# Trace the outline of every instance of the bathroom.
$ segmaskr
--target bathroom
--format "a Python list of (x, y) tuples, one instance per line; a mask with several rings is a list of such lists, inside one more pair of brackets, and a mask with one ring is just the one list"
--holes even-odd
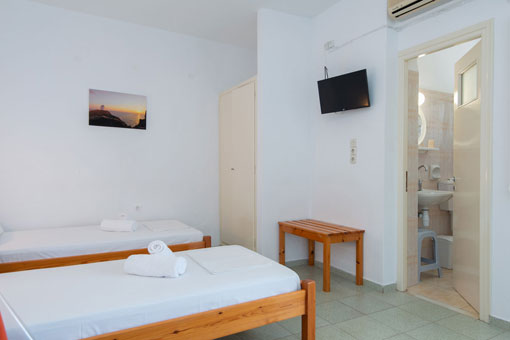
[(479, 214), (476, 197), (479, 197), (479, 188), (466, 180), (471, 177), (478, 176), (476, 164), (479, 159), (480, 142), (475, 129), (479, 124), (480, 110), (478, 105), (480, 94), (476, 54), (479, 48), (479, 40), (473, 40), (417, 58), (409, 63), (408, 76), (408, 176), (407, 180), (408, 248), (408, 292), (422, 298), (477, 318), (479, 301), (477, 276), (479, 264), (476, 255), (479, 250), (479, 240), (476, 236), (477, 225), (467, 223), (475, 220)]

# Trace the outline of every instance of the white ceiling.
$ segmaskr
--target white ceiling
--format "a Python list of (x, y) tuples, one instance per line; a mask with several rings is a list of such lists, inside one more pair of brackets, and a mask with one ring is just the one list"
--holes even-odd
[(256, 28), (257, 10), (261, 8), (268, 8), (304, 17), (313, 17), (341, 0), (32, 0), (40, 3), (99, 16), (145, 25), (231, 44), (244, 47), (256, 48)]

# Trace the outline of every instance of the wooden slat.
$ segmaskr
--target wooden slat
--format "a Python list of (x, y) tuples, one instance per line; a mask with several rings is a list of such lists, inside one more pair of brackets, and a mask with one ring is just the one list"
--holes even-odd
[(315, 222), (311, 220), (300, 220), (299, 222), (306, 225), (313, 226), (317, 228), (321, 228), (327, 230), (337, 233), (338, 232), (347, 232), (343, 228), (335, 227)]
[(328, 237), (328, 235), (314, 232), (312, 231), (302, 229), (302, 228), (285, 225), (280, 225), (281, 230), (287, 233), (290, 233), (294, 235), (317, 241), (322, 242)]
[(307, 220), (302, 222), (310, 225), (314, 225), (318, 227), (325, 228), (333, 231), (336, 233), (350, 233), (354, 232), (357, 233), (361, 231), (359, 230), (342, 226), (333, 226), (328, 224), (324, 224), (320, 222), (315, 222), (311, 220)]
[(305, 220), (314, 223), (320, 224), (326, 226), (332, 227), (335, 228), (339, 228), (346, 231), (357, 232), (363, 232), (364, 234), (364, 230), (350, 227), (341, 225), (334, 224), (326, 222), (310, 219), (309, 220)]
[(315, 305), (314, 301), (315, 295), (315, 282), (306, 280), (302, 282), (302, 290), (257, 300), (172, 319), (88, 338), (83, 340), (190, 340), (195, 339), (206, 340), (218, 338), (298, 316), (306, 315), (307, 327), (302, 339), (315, 340)]
[(311, 230), (324, 233), (330, 235), (336, 234), (340, 232), (342, 232), (341, 231), (333, 229), (334, 228), (325, 227), (318, 225), (316, 225), (302, 221), (293, 221), (293, 223), (291, 224), (298, 226), (302, 228)]
[(295, 228), (322, 234), (324, 235), (328, 235), (333, 234), (330, 230), (326, 230), (321, 228), (318, 228), (313, 226), (309, 226), (305, 224), (300, 223), (297, 221), (293, 221), (289, 222), (286, 222), (282, 223), (283, 225)]
[[(148, 254), (147, 248), (135, 249), (122, 251), (90, 254), (64, 257), (25, 261), (0, 263), (0, 273), (14, 272), (19, 271), (57, 267), (83, 264), (90, 263), (109, 261), (125, 259), (131, 255), (140, 254)], [(197, 249), (210, 247), (211, 243), (211, 236), (204, 236), (202, 241), (172, 245), (168, 247), (175, 252), (187, 250)]]

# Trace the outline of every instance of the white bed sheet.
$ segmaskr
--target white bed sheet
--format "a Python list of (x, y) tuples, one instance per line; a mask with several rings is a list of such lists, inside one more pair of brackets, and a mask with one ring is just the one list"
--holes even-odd
[[(168, 244), (177, 244), (202, 241), (203, 236), (202, 232), (183, 223), (175, 220), (160, 220), (156, 221), (142, 221), (138, 229), (133, 232), (110, 232), (101, 230), (99, 225), (72, 227), (52, 228), (6, 232), (0, 236), (0, 263), (22, 261), (108, 252), (144, 248), (153, 240), (161, 240)], [(156, 232), (149, 229), (153, 225), (157, 227)], [(167, 230), (160, 230), (162, 225), (167, 225)]]
[[(188, 259), (188, 268), (185, 274), (177, 279), (141, 277), (125, 274), (122, 269), (123, 260), (64, 267), (0, 274), (0, 292), (19, 317), (34, 339), (73, 340), (137, 326), (276, 295), (300, 290), (300, 280), (295, 272), (273, 261), (268, 266), (239, 268), (236, 270), (213, 275), (197, 263), (187, 254), (194, 250), (179, 253)], [(214, 255), (216, 251), (231, 248), (238, 251), (253, 252), (239, 246), (210, 247), (206, 250)]]

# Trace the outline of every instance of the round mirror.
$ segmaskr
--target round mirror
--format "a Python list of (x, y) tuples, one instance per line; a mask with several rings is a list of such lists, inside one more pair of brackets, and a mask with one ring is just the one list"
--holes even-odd
[(426, 133), (427, 129), (427, 124), (425, 116), (423, 112), (420, 107), (418, 114), (418, 145), (422, 144), (425, 138)]

